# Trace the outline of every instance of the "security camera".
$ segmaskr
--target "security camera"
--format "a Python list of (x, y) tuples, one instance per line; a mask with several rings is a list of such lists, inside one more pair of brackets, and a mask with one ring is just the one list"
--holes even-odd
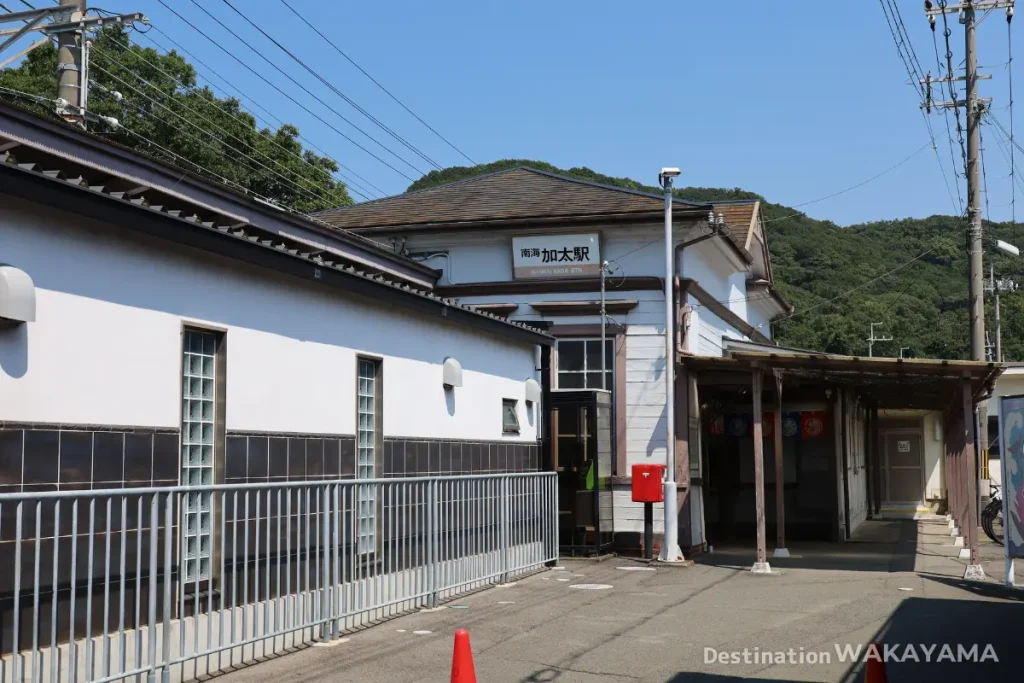
[(672, 178), (679, 176), (681, 173), (680, 169), (676, 167), (666, 167), (661, 170), (659, 175), (663, 178), (667, 177)]

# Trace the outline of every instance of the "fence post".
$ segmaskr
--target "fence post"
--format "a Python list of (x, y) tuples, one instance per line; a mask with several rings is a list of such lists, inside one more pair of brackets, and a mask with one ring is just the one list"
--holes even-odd
[(431, 480), (428, 486), (428, 512), (427, 516), (428, 532), (428, 586), (429, 592), (428, 605), (431, 609), (437, 607), (439, 601), (438, 588), (438, 573), (437, 569), (438, 555), (438, 501), (437, 480)]
[(557, 483), (557, 474), (552, 473), (548, 480), (548, 484), (552, 491), (553, 508), (552, 515), (552, 545), (549, 556), (553, 558), (553, 562), (557, 562), (559, 557), (560, 539), (559, 540), (560, 528), (560, 516), (559, 489)]
[[(174, 526), (173, 520), (174, 512), (174, 494), (167, 493), (165, 503), (164, 536), (164, 598), (162, 628), (162, 650), (163, 660), (161, 674), (161, 683), (170, 683), (170, 662), (172, 658), (171, 647), (171, 614), (172, 592), (172, 564), (173, 560)], [(181, 509), (180, 501), (183, 495), (178, 493), (179, 509)], [(176, 589), (183, 590), (183, 583)], [(198, 507), (202, 507), (200, 498)], [(197, 562), (197, 571), (199, 571), (199, 566)], [(153, 519), (154, 525), (157, 519)]]
[(320, 559), (322, 569), (321, 593), (319, 601), (320, 637), (322, 641), (333, 641), (333, 628), (329, 621), (331, 617), (331, 608), (328, 597), (331, 593), (330, 556), (330, 504), (329, 485), (322, 485), (321, 527), (322, 545), (321, 549), (322, 555)]
[(500, 582), (504, 584), (508, 582), (509, 577), (508, 572), (509, 567), (508, 556), (508, 549), (510, 533), (510, 511), (511, 501), (510, 478), (504, 475), (501, 480), (500, 511), (500, 534), (499, 538), (500, 548), (500, 553), (502, 572)]

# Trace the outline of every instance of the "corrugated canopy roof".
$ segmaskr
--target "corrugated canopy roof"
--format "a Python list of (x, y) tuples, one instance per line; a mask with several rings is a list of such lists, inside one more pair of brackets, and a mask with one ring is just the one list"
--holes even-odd
[(771, 351), (748, 350), (755, 345), (744, 343), (726, 351), (727, 357), (688, 357), (683, 360), (689, 368), (706, 371), (749, 371), (759, 367), (765, 371), (779, 370), (785, 376), (854, 388), (864, 397), (875, 402), (881, 407), (943, 409), (950, 401), (959, 397), (955, 387), (964, 380), (970, 381), (974, 398), (980, 398), (989, 391), (1005, 367), (999, 363), (935, 359), (909, 359), (848, 356), (780, 348)]

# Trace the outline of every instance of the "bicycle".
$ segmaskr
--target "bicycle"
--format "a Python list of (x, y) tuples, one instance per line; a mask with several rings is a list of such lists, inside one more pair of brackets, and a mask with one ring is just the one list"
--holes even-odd
[(1003, 545), (1004, 539), (1004, 532), (1002, 512), (1002, 504), (999, 485), (992, 484), (991, 500), (985, 507), (981, 515), (981, 525), (987, 536), (999, 545)]

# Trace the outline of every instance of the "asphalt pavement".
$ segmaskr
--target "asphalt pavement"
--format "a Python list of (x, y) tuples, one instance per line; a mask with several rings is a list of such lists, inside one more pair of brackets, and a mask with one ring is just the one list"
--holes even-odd
[(853, 542), (791, 544), (792, 558), (772, 561), (773, 575), (761, 576), (748, 572), (754, 558), (749, 546), (717, 547), (687, 568), (649, 566), (619, 557), (601, 562), (571, 560), (507, 586), (492, 588), (448, 602), (441, 608), (392, 619), (328, 645), (314, 646), (223, 675), (223, 683), (448, 683), (455, 629), (470, 631), (478, 683), (722, 683), (726, 681), (863, 681), (864, 649), (859, 662), (844, 661), (841, 655), (874, 642), (881, 643), (889, 681), (970, 681), (974, 683), (1024, 680), (1024, 591), (1003, 588), (997, 580), (1002, 574), (1001, 547), (983, 545), (984, 566), (991, 579), (981, 584), (962, 581), (965, 562), (959, 560), (944, 525), (938, 522), (874, 521), (865, 524)]

